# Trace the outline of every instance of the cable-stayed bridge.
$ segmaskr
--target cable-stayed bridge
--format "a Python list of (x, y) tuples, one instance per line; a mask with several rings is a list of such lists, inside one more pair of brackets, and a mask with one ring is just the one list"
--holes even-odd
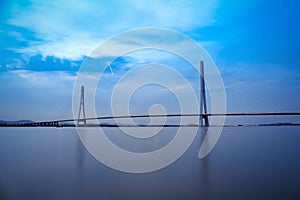
[[(109, 116), (91, 117), (86, 117), (85, 111), (84, 94), (84, 87), (82, 84), (81, 89), (80, 104), (79, 108), (78, 117), (75, 119), (68, 119), (45, 121), (37, 122), (15, 123), (4, 123), (0, 124), (0, 127), (64, 127), (71, 127), (80, 126), (89, 127), (102, 126), (107, 127), (130, 126), (138, 126), (149, 127), (153, 126), (158, 127), (163, 127), (194, 126), (206, 127), (211, 126), (219, 126), (217, 125), (209, 125), (209, 117), (232, 117), (255, 116), (300, 116), (300, 112), (253, 112), (219, 113), (208, 113), (207, 108), (205, 87), (204, 72), (204, 65), (203, 61), (200, 61), (200, 113), (196, 113), (188, 114), (190, 113), (172, 114), (154, 114), (132, 115)], [(175, 124), (171, 125), (167, 124), (143, 125), (110, 124), (104, 123), (94, 124), (90, 124), (87, 122), (94, 120), (124, 119), (129, 118), (161, 118), (163, 117), (167, 118), (174, 117), (199, 117), (199, 124)], [(284, 125), (300, 125), (300, 123), (273, 123), (269, 124), (257, 124), (260, 125), (275, 125), (279, 126)], [(82, 112), (83, 116), (84, 117), (80, 117)], [(225, 126), (231, 126), (230, 124)]]
[[(218, 113), (196, 114), (167, 114), (145, 115), (140, 115), (118, 116), (106, 116), (89, 118), (73, 119), (68, 119), (49, 121), (34, 122), (26, 123), (20, 123), (12, 124), (14, 123), (5, 124), (1, 124), (0, 126), (11, 127), (67, 127), (84, 126), (88, 127), (101, 126), (107, 127), (128, 126), (135, 126), (133, 125), (123, 125), (117, 124), (119, 125), (109, 124), (89, 124), (86, 122), (93, 120), (101, 120), (123, 118), (141, 118), (164, 117), (200, 117), (198, 118), (225, 116), (231, 117), (246, 116), (300, 116), (300, 112), (271, 112), (269, 113)], [(278, 123), (269, 125), (300, 125), (300, 124)], [(164, 124), (162, 125), (159, 124), (155, 125), (148, 125), (151, 126), (179, 126), (181, 125), (168, 125)], [(195, 124), (191, 125), (187, 124), (182, 126), (195, 126)], [(82, 122), (85, 121), (85, 124), (78, 124), (78, 122)], [(135, 125), (138, 126), (149, 126), (147, 125)], [(209, 126), (208, 124), (203, 126)]]

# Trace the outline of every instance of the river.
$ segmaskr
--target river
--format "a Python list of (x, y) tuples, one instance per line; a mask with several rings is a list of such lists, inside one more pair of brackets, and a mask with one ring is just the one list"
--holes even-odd
[[(199, 132), (189, 149), (184, 153), (182, 157), (167, 167), (154, 172), (142, 174), (133, 174), (121, 172), (110, 168), (95, 159), (83, 146), (78, 136), (75, 128), (0, 128), (0, 199), (14, 200), (23, 199), (37, 200), (82, 199), (165, 199), (250, 199), (300, 199), (300, 126), (271, 126), (269, 127), (225, 127), (219, 140), (209, 155), (203, 159), (198, 159), (198, 153), (203, 135)], [(127, 142), (128, 138), (119, 135), (119, 129), (115, 128), (105, 128), (111, 140), (115, 140), (123, 148), (145, 150), (149, 151), (152, 147), (161, 145), (172, 138), (177, 129), (173, 127), (165, 128), (165, 134), (154, 146), (151, 141), (141, 146), (137, 140), (131, 143)], [(189, 128), (185, 128), (188, 135)]]

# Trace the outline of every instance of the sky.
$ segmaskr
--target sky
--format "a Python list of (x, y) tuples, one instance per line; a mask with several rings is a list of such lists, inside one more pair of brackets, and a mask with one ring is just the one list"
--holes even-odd
[[(109, 1), (95, 0), (62, 1), (58, 0), (49, 1), (31, 0), (1, 0), (0, 5), (0, 91), (1, 95), (0, 112), (0, 119), (9, 120), (31, 119), (36, 121), (58, 119), (72, 118), (72, 96), (74, 81), (82, 63), (98, 45), (112, 36), (131, 29), (146, 27), (166, 28), (178, 31), (186, 35), (202, 45), (212, 58), (219, 69), (223, 79), (227, 97), (227, 111), (232, 112), (245, 112), (300, 111), (300, 57), (299, 53), (300, 39), (300, 27), (299, 18), (300, 2), (295, 0), (290, 1), (278, 0), (247, 0), (243, 1), (223, 0), (195, 0), (183, 1), (155, 0), (151, 1), (141, 0), (113, 0)], [(120, 57), (110, 66), (99, 86), (99, 92), (96, 96), (99, 115), (107, 115), (110, 111), (110, 99), (105, 97), (110, 93), (102, 89), (111, 90), (117, 79), (130, 70), (137, 67), (142, 63), (159, 62), (177, 67), (182, 66), (180, 70), (197, 90), (197, 76), (193, 76), (194, 71), (184, 68), (184, 61), (172, 55), (165, 55), (165, 52), (147, 51)], [(135, 113), (147, 112), (151, 104), (160, 103), (166, 106), (166, 110), (175, 111), (168, 107), (175, 97), (170, 93), (166, 99), (166, 90), (157, 86), (149, 86), (141, 89), (134, 96), (136, 100), (131, 109)]]

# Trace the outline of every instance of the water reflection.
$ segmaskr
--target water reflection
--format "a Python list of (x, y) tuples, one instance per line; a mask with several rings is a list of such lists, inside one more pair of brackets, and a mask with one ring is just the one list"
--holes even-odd
[[(200, 129), (192, 145), (181, 158), (166, 168), (152, 173), (142, 174), (132, 174), (124, 173), (108, 168), (92, 157), (81, 143), (75, 130), (71, 128), (56, 129), (50, 128), (1, 128), (0, 137), (0, 199), (75, 199), (206, 199), (257, 199), (261, 198), (268, 199), (295, 199), (299, 198), (300, 178), (300, 148), (299, 144), (300, 138), (299, 127), (247, 127), (245, 128), (225, 128), (217, 144), (206, 158), (199, 159), (197, 155), (202, 142), (207, 133), (204, 129)], [(165, 130), (166, 139), (170, 139), (174, 129), (170, 128)], [(161, 145), (160, 140), (153, 140), (153, 146)], [(118, 129), (109, 129), (112, 135)], [(188, 135), (190, 129), (186, 129)]]
[[(211, 184), (210, 164), (210, 156), (206, 156), (206, 157), (201, 159), (200, 162), (199, 170), (200, 172), (200, 185), (201, 187), (199, 188), (201, 192), (201, 196), (205, 199), (211, 199), (211, 198), (210, 194), (212, 193)], [(207, 135), (208, 128), (206, 127), (204, 127), (199, 129), (200, 141), (200, 145), (204, 145), (203, 144), (205, 137), (207, 137), (209, 138), (209, 135)], [(207, 146), (204, 146), (205, 151), (208, 151)], [(208, 140), (209, 143), (209, 139)]]
[(76, 156), (78, 163), (78, 171), (80, 183), (83, 183), (84, 182), (85, 164), (85, 153), (83, 148), (84, 148), (77, 134), (76, 141)]

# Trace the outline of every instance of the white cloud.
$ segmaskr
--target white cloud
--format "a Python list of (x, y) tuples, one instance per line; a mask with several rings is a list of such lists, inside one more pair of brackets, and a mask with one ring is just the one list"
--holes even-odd
[(21, 53), (25, 55), (28, 57), (34, 56), (39, 54), (43, 56), (43, 58), (47, 57), (48, 56), (52, 56), (63, 59), (80, 60), (83, 56), (87, 55), (97, 46), (98, 42), (95, 38), (95, 40), (89, 38), (85, 38), (76, 42), (71, 40), (73, 39), (71, 38), (66, 38), (66, 39), (54, 41), (32, 42), (28, 43), (31, 45), (28, 47), (19, 49), (15, 49), (16, 52)]
[(72, 93), (73, 83), (75, 79), (75, 76), (62, 72), (38, 72), (23, 70), (15, 70), (0, 74), (0, 90), (1, 96), (0, 115), (0, 119), (14, 120), (21, 119), (44, 120), (67, 118), (72, 117)]
[(24, 48), (17, 51), (30, 56), (38, 54), (45, 56), (53, 56), (75, 60), (89, 54), (96, 46), (101, 41), (118, 32), (138, 27), (151, 26), (171, 28), (183, 31), (208, 25), (214, 22), (214, 14), (217, 4), (216, 0), (210, 1), (205, 0), (191, 1), (139, 1), (135, 0), (125, 1), (87, 1), (81, 0), (76, 2), (69, 0), (61, 1), (57, 0), (51, 1), (42, 1), (34, 0), (30, 5), (22, 9), (11, 11), (11, 17), (8, 21), (10, 24), (28, 29), (34, 32), (36, 36), (42, 40), (29, 42), (29, 47)]
[(48, 88), (46, 87), (56, 88), (54, 87), (60, 88), (66, 86), (72, 86), (76, 76), (62, 71), (46, 72), (42, 72), (23, 70), (13, 70), (9, 72), (8, 71), (7, 76), (15, 77), (16, 81), (19, 82), (24, 82), (22, 83), (31, 87), (35, 87), (37, 86), (40, 88)]
[(214, 13), (217, 5), (216, 1), (207, 1), (203, 0), (193, 1), (149, 1), (146, 2), (138, 0), (130, 0), (131, 4), (135, 10), (141, 13), (146, 16), (151, 16), (145, 20), (153, 21), (153, 27), (156, 24), (161, 24), (166, 25), (163, 27), (173, 28), (182, 30), (209, 25), (214, 22)]

